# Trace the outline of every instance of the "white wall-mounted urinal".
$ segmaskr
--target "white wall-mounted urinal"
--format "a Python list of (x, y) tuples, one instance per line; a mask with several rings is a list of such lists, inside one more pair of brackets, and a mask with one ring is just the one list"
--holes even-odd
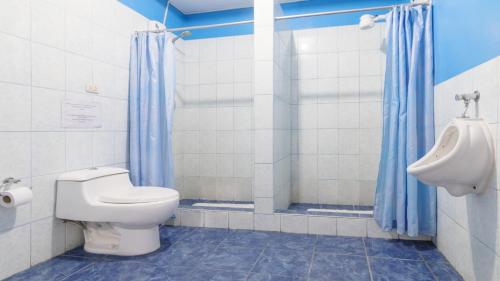
[(423, 182), (430, 185), (444, 187), (452, 196), (462, 196), (469, 193), (479, 193), (484, 190), (488, 184), (494, 168), (495, 156), (493, 138), (485, 121), (481, 119), (457, 118), (448, 124), (434, 146), (424, 157), (410, 165), (407, 169), (407, 172), (413, 175)]

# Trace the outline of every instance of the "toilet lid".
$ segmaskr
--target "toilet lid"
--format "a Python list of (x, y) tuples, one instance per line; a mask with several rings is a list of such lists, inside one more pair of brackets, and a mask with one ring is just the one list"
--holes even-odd
[(149, 187), (139, 187), (137, 188), (132, 188), (119, 193), (104, 195), (99, 196), (100, 201), (105, 203), (122, 204), (147, 203), (169, 200), (174, 198), (178, 198), (178, 191), (169, 188)]

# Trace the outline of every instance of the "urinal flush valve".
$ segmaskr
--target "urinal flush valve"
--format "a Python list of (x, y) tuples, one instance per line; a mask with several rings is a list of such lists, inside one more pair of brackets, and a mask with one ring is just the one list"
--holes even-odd
[(463, 101), (464, 103), (465, 108), (463, 114), (462, 112), (461, 118), (470, 118), (467, 114), (468, 110), (471, 100), (473, 100), (474, 101), (476, 106), (475, 110), (476, 116), (474, 117), (478, 118), (478, 104), (480, 97), (480, 92), (476, 90), (472, 93), (458, 94), (455, 95), (455, 100), (458, 101)]

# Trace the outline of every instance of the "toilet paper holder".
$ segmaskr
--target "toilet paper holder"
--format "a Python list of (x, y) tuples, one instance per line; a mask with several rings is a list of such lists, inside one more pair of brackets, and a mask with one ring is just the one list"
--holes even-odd
[(0, 184), (0, 191), (1, 191), (6, 188), (14, 184), (21, 182), (21, 180), (13, 177), (9, 177), (2, 180), (2, 184)]

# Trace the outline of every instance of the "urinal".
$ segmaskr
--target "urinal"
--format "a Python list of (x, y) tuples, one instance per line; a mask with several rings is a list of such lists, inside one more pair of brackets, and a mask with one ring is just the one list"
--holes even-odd
[(495, 154), (494, 141), (487, 124), (483, 119), (457, 118), (448, 124), (430, 151), (422, 158), (407, 167), (407, 172), (413, 175), (423, 182), (430, 185), (444, 187), (453, 196), (462, 196), (469, 193), (481, 193), (487, 186), (494, 168)]

